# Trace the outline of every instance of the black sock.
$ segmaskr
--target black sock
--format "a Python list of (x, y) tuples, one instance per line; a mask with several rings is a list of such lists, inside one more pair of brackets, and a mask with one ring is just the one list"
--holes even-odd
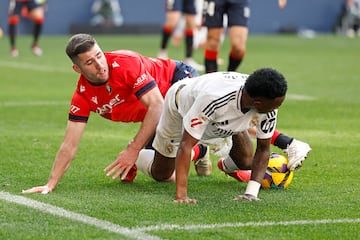
[(274, 142), (274, 146), (278, 147), (283, 150), (287, 148), (288, 144), (289, 146), (293, 140), (293, 138), (291, 138), (281, 133), (280, 133)]
[(199, 144), (199, 147), (200, 151), (198, 159), (203, 158), (205, 155), (207, 151), (207, 146), (203, 145), (204, 144)]

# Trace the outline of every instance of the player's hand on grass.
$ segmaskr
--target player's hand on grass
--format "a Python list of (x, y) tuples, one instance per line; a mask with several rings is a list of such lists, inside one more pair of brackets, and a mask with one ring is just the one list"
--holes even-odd
[(259, 201), (260, 199), (252, 195), (248, 194), (243, 194), (245, 195), (240, 195), (236, 196), (233, 200), (240, 200), (255, 201)]
[(176, 199), (172, 201), (175, 203), (180, 203), (191, 204), (195, 204), (197, 203), (196, 199), (184, 198), (186, 199)]
[(47, 194), (53, 190), (51, 189), (46, 185), (43, 186), (39, 186), (31, 188), (26, 190), (22, 190), (23, 195), (24, 194), (35, 193)]
[(105, 168), (104, 171), (106, 172), (106, 176), (112, 176), (112, 179), (115, 179), (121, 176), (121, 180), (125, 179), (128, 173), (134, 165), (137, 159), (139, 152), (139, 151), (131, 149), (132, 148), (127, 148), (127, 149), (119, 153), (119, 154), (116, 160)]

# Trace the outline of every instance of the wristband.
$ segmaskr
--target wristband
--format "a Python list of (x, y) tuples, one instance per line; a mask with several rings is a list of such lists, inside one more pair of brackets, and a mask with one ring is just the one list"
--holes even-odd
[(246, 194), (251, 195), (255, 197), (257, 197), (260, 187), (261, 184), (253, 180), (250, 180), (247, 185), (247, 187), (245, 193)]

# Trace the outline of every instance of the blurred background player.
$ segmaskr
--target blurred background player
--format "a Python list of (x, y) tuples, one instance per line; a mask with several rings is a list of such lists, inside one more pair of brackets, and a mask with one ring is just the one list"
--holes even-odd
[(346, 0), (345, 10), (345, 14), (343, 18), (342, 19), (342, 23), (344, 30), (344, 31), (348, 37), (353, 37), (356, 35), (360, 36), (359, 25), (360, 27), (360, 0)]
[(37, 56), (41, 56), (43, 52), (41, 48), (38, 45), (39, 38), (41, 33), (45, 15), (45, 6), (46, 0), (10, 0), (9, 9), (8, 28), (10, 40), (11, 52), (10, 51), (11, 56), (16, 57), (20, 54), (16, 46), (16, 36), (17, 30), (16, 28), (20, 21), (20, 17), (26, 17), (30, 19), (30, 20), (34, 22), (33, 35), (33, 41), (31, 47), (33, 53)]
[(160, 50), (157, 57), (165, 58), (169, 57), (166, 50), (170, 39), (183, 14), (185, 19), (185, 57), (184, 62), (194, 68), (198, 71), (204, 71), (204, 66), (196, 62), (193, 58), (193, 51), (194, 31), (196, 27), (195, 16), (196, 18), (196, 13), (195, 0), (166, 0), (166, 20), (164, 24), (162, 32), (162, 36)]
[[(208, 28), (204, 54), (205, 70), (206, 73), (218, 71), (218, 67), (217, 60), (221, 43), (221, 37), (224, 31), (224, 15), (227, 15), (228, 23), (228, 31), (231, 47), (229, 55), (227, 71), (236, 71), (243, 59), (246, 53), (246, 45), (248, 34), (248, 20), (250, 16), (249, 0), (204, 0), (204, 12), (205, 20), (204, 25)], [(288, 0), (279, 0), (278, 3), (280, 8), (284, 8)]]
[(124, 20), (122, 15), (121, 12), (120, 4), (118, 0), (95, 0), (93, 3), (91, 10), (94, 15), (94, 17), (90, 20), (90, 24), (96, 26), (100, 25), (105, 26), (118, 26), (116, 27), (123, 25)]

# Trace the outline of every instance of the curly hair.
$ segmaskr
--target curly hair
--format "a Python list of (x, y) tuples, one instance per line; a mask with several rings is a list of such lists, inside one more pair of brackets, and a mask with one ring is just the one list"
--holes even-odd
[(282, 74), (275, 70), (271, 68), (262, 68), (253, 72), (247, 79), (245, 83), (245, 89), (249, 96), (253, 98), (256, 97), (263, 97), (269, 99), (276, 99), (274, 98), (285, 96), (288, 88), (285, 78)]
[(97, 43), (95, 39), (90, 35), (81, 33), (82, 34), (76, 34), (74, 35), (70, 38), (66, 47), (66, 53), (70, 59), (74, 62), (75, 58), (80, 54), (88, 51)]

